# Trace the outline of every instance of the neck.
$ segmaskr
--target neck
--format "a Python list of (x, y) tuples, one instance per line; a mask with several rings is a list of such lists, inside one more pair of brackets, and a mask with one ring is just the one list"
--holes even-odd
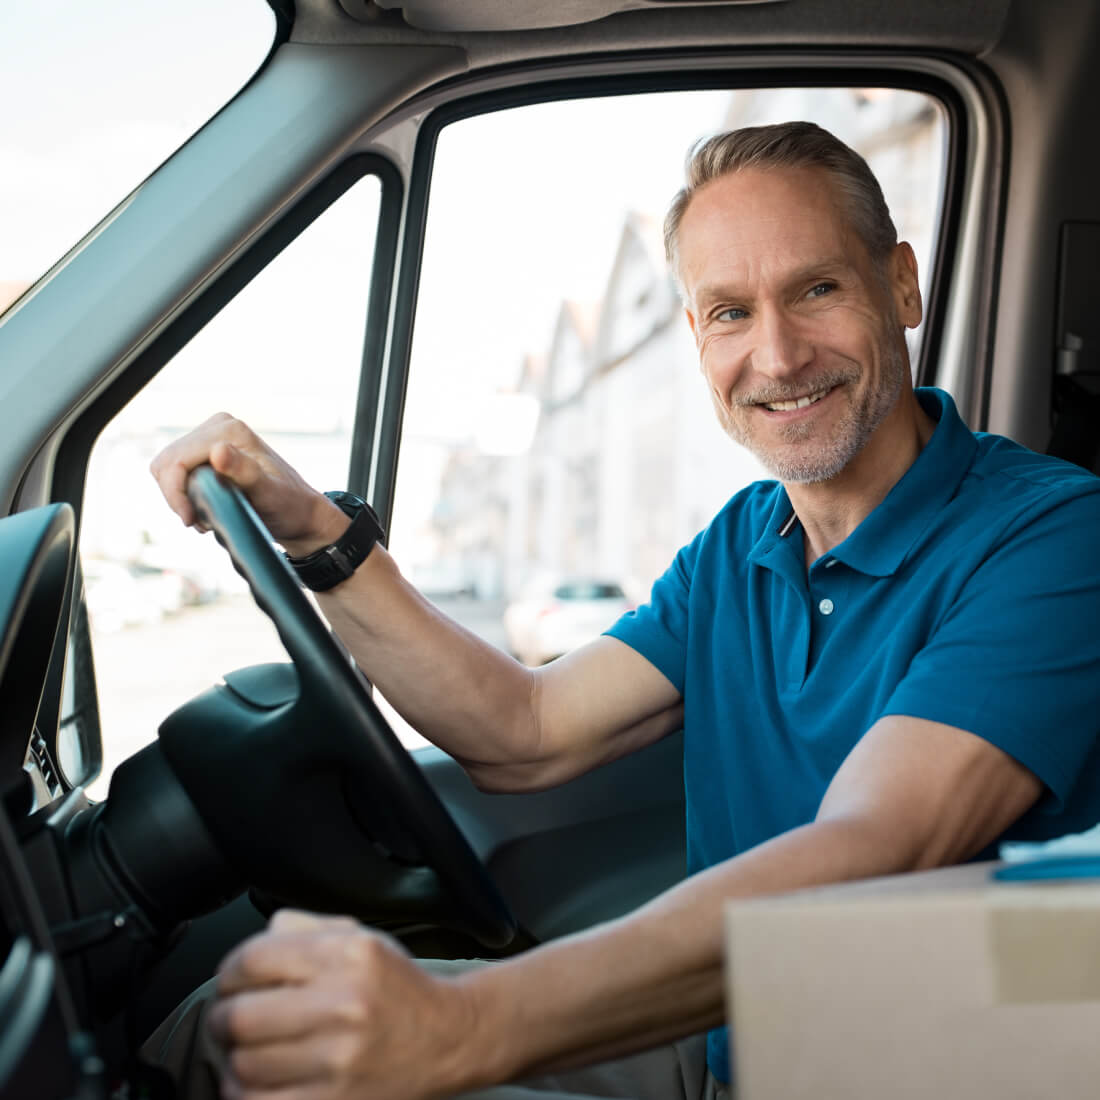
[(883, 499), (911, 466), (933, 434), (935, 422), (924, 412), (911, 389), (907, 389), (861, 451), (838, 475), (824, 482), (784, 484), (787, 494), (803, 528), (807, 567), (847, 538)]

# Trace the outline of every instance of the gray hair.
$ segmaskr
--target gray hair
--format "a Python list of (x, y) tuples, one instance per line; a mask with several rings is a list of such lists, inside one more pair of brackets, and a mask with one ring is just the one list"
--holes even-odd
[(826, 130), (810, 122), (797, 121), (773, 125), (740, 128), (713, 136), (691, 149), (686, 166), (686, 185), (673, 199), (664, 222), (665, 255), (683, 295), (679, 268), (678, 237), (681, 221), (695, 192), (716, 178), (748, 168), (818, 167), (830, 173), (852, 224), (880, 274), (897, 243), (897, 232), (880, 186), (863, 157)]

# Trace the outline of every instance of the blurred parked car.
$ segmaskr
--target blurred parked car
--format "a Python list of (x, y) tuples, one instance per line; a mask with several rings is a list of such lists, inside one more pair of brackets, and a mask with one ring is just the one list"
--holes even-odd
[(108, 633), (130, 626), (155, 623), (165, 615), (179, 610), (186, 603), (185, 581), (177, 574), (147, 566), (133, 566), (103, 559), (89, 558), (84, 563), (85, 590), (89, 615), (94, 628), (99, 632)]
[(604, 579), (578, 578), (536, 585), (523, 596), (508, 606), (504, 614), (504, 623), (510, 651), (526, 664), (533, 666), (545, 663), (593, 639), (634, 606), (618, 583)]
[(139, 559), (128, 563), (129, 570), (135, 577), (153, 577), (170, 578), (170, 583), (179, 589), (180, 599), (178, 606), (166, 610), (178, 610), (179, 606), (195, 606), (207, 604), (215, 600), (227, 590), (243, 590), (243, 581), (228, 567), (220, 554), (211, 559), (204, 555), (192, 553), (185, 559), (178, 555), (169, 555), (160, 550), (143, 553)]

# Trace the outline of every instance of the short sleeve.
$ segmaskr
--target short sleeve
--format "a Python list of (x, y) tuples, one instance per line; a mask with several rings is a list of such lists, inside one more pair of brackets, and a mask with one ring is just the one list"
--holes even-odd
[(918, 652), (883, 712), (929, 719), (964, 729), (997, 745), (1034, 773), (1063, 806), (1100, 732), (1100, 494), (1092, 491), (1055, 505), (1011, 531), (971, 575), (925, 647)]
[(685, 684), (690, 590), (702, 534), (680, 550), (667, 570), (653, 585), (648, 602), (625, 614), (605, 633), (629, 645), (654, 665), (683, 694)]

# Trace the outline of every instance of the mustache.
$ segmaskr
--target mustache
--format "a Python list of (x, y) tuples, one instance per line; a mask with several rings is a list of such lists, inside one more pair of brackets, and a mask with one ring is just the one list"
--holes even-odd
[(859, 370), (831, 369), (794, 382), (774, 382), (767, 385), (736, 396), (732, 404), (740, 407), (795, 400), (801, 397), (831, 389), (836, 386), (857, 381), (859, 377)]

